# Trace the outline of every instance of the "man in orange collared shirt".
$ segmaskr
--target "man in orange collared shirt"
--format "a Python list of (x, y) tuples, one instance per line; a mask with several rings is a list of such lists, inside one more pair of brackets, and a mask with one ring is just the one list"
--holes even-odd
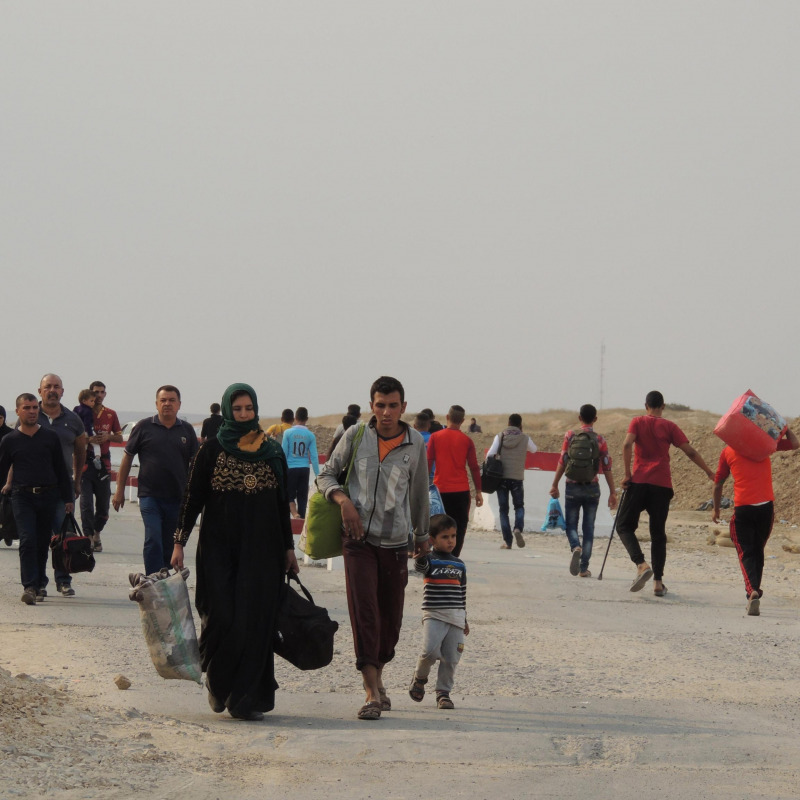
[[(746, 457), (727, 445), (721, 454), (715, 479), (712, 520), (719, 524), (723, 485), (728, 476), (732, 474), (734, 479), (734, 514), (730, 521), (730, 533), (739, 558), (748, 599), (747, 614), (757, 617), (760, 613), (761, 583), (764, 564), (764, 550), (771, 533), (774, 517), (771, 461), (768, 457), (759, 462)], [(778, 443), (777, 450), (795, 450), (800, 448), (800, 442), (795, 434), (787, 428), (785, 436)]]

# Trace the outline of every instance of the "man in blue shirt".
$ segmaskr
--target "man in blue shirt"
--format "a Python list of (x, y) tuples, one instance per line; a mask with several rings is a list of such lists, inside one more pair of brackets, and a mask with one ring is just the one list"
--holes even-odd
[(288, 473), (287, 480), (291, 514), (295, 518), (305, 518), (309, 488), (310, 466), (313, 467), (315, 476), (319, 474), (319, 463), (315, 436), (306, 426), (308, 419), (308, 410), (304, 407), (299, 407), (295, 413), (295, 424), (283, 433), (282, 447), (286, 456), (288, 465)]

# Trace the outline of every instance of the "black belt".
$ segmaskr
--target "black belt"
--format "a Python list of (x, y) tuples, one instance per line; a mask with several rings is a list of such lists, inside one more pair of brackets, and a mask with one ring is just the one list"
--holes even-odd
[(40, 494), (48, 490), (56, 488), (56, 485), (49, 485), (47, 486), (26, 486), (14, 487), (33, 494)]

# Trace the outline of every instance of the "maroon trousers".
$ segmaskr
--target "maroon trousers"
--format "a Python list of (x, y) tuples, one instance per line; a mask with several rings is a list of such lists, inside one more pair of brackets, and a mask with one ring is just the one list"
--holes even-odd
[(357, 669), (362, 670), (364, 666), (370, 665), (380, 669), (394, 657), (402, 624), (405, 588), (408, 581), (408, 559), (406, 547), (394, 548), (380, 548), (365, 542), (355, 542), (348, 539), (343, 542), (343, 551), (348, 605), (353, 635)]

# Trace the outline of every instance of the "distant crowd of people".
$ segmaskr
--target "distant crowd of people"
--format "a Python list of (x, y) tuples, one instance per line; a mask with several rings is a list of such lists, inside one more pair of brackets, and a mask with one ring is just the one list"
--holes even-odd
[[(392, 707), (383, 678), (384, 666), (394, 658), (402, 623), (409, 564), (424, 577), (422, 650), (407, 691), (413, 701), (422, 702), (432, 666), (439, 662), (435, 692), (437, 708), (451, 709), (455, 673), (469, 630), (466, 611), (467, 570), (462, 555), (472, 502), (483, 505), (481, 471), (473, 438), (463, 431), (466, 409), (452, 404), (442, 425), (427, 407), (405, 423), (407, 402), (401, 382), (383, 375), (370, 386), (370, 420), (362, 422), (360, 405), (349, 405), (321, 464), (306, 407), (283, 410), (280, 422), (262, 430), (256, 391), (244, 382), (229, 386), (202, 425), (199, 441), (193, 426), (179, 417), (181, 393), (174, 385), (160, 385), (155, 394), (156, 413), (137, 422), (124, 447), (112, 498), (110, 445), (123, 442), (117, 413), (106, 407), (106, 385), (98, 380), (82, 391), (72, 412), (61, 403), (65, 391), (59, 375), (46, 374), (37, 394), (23, 393), (16, 398), (17, 426), (9, 427), (0, 406), (0, 488), (10, 498), (18, 534), (22, 601), (33, 606), (46, 598), (48, 542), (79, 498), (82, 524), (98, 553), (110, 506), (122, 511), (134, 458), (138, 459), (138, 503), (144, 526), (143, 562), (146, 574), (184, 566), (185, 548), (198, 519), (196, 606), (201, 620), (200, 652), (211, 709), (254, 721), (274, 707), (275, 691), (272, 640), (286, 573), (298, 571), (290, 520), (306, 517), (311, 469), (319, 492), (340, 508), (347, 601), (353, 635), (356, 668), (361, 672), (366, 698), (356, 713), (360, 720), (377, 720)], [(676, 424), (664, 418), (665, 402), (660, 392), (652, 391), (645, 398), (645, 413), (632, 419), (622, 449), (624, 476), (618, 498), (607, 440), (594, 431), (598, 410), (588, 403), (579, 408), (577, 428), (566, 431), (549, 495), (557, 500), (564, 477), (564, 513), (571, 575), (588, 578), (602, 474), (609, 488), (608, 507), (617, 511), (616, 529), (637, 571), (629, 590), (640, 591), (652, 577), (655, 597), (665, 597), (666, 523), (671, 497), (670, 447), (678, 448), (714, 482), (714, 520), (719, 519), (723, 483), (733, 475), (735, 514), (730, 526), (744, 575), (748, 614), (759, 615), (765, 545), (774, 522), (770, 459), (756, 462), (727, 446), (713, 472)], [(525, 546), (524, 474), (527, 455), (538, 450), (515, 412), (486, 452), (501, 459), (504, 473), (497, 494), (503, 549)], [(651, 543), (648, 563), (635, 534), (642, 511), (648, 512)], [(56, 591), (67, 598), (75, 595), (71, 575), (55, 572)], [(797, 436), (788, 429), (777, 449), (800, 449)], [(443, 513), (430, 514), (433, 494)], [(346, 489), (342, 481), (351, 461), (354, 465)], [(482, 432), (473, 416), (467, 432)]]

